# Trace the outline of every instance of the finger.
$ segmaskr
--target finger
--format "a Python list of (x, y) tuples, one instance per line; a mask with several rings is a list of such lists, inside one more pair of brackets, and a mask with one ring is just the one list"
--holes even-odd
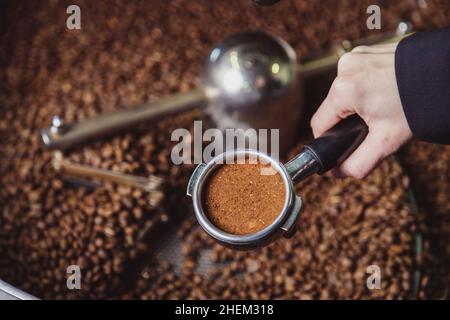
[(339, 59), (337, 66), (337, 75), (340, 76), (350, 75), (356, 73), (360, 67), (363, 61), (362, 60), (364, 57), (360, 54), (359, 54), (352, 52), (345, 52)]
[(398, 44), (398, 42), (392, 42), (390, 43), (384, 43), (372, 45), (368, 46), (369, 45), (363, 45), (354, 47), (351, 52), (361, 51), (364, 52), (369, 52), (373, 50), (382, 49), (389, 49), (396, 48)]
[(338, 169), (338, 176), (350, 176), (359, 179), (363, 179), (378, 165), (380, 161), (384, 159), (387, 154), (384, 147), (383, 140), (379, 133), (369, 130), (369, 133), (365, 139), (357, 149), (342, 163)]
[(356, 113), (354, 107), (357, 103), (355, 95), (355, 89), (352, 79), (345, 77), (337, 77), (334, 81), (327, 96), (313, 116), (310, 123), (312, 128), (314, 137), (318, 137), (338, 123), (341, 120), (354, 113)]
[(390, 53), (394, 53), (398, 44), (399, 43), (388, 43), (386, 44), (382, 44), (370, 46), (358, 46), (354, 48), (351, 52), (354, 53), (371, 53), (375, 54)]

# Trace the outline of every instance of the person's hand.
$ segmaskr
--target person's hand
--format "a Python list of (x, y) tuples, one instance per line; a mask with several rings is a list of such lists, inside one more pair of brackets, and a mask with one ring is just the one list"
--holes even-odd
[(393, 153), (413, 135), (408, 125), (401, 103), (396, 81), (394, 60), (395, 56), (396, 44), (356, 47), (352, 52), (344, 54), (340, 59), (338, 65), (338, 74), (332, 85), (328, 95), (314, 115), (311, 121), (314, 136), (317, 137), (351, 114), (357, 114), (365, 121), (369, 128), (369, 133), (360, 146), (334, 171), (335, 175), (342, 177), (349, 176), (362, 179), (374, 169), (381, 160)]

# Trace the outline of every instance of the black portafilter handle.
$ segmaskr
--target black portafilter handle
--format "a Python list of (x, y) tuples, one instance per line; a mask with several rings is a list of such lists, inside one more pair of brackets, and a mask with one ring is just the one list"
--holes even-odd
[(254, 0), (252, 1), (256, 3), (256, 4), (264, 6), (268, 6), (277, 3), (275, 2), (279, 2), (279, 0)]
[(358, 147), (368, 134), (368, 127), (362, 118), (355, 114), (348, 117), (340, 121), (339, 123), (319, 137), (314, 140), (309, 144), (305, 145), (305, 149), (311, 151), (318, 163), (317, 173), (322, 174), (339, 165)]

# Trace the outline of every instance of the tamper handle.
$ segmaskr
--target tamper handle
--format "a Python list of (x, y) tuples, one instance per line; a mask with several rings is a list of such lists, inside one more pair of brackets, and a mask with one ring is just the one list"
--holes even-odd
[(360, 145), (368, 133), (368, 128), (363, 119), (356, 115), (352, 115), (341, 121), (331, 129), (326, 132), (321, 136), (305, 146), (305, 148), (312, 152), (318, 162), (318, 169), (317, 173), (322, 174), (330, 169), (339, 165)]

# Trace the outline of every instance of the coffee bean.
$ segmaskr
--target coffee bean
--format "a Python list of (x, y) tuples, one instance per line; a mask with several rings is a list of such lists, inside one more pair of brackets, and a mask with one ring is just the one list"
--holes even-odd
[[(413, 266), (416, 262), (413, 250), (413, 234), (419, 226), (407, 202), (405, 186), (408, 182), (399, 165), (391, 159), (374, 172), (366, 182), (336, 181), (328, 176), (313, 178), (297, 187), (306, 204), (299, 222), (299, 233), (290, 239), (281, 239), (267, 248), (241, 253), (217, 245), (188, 218), (177, 232), (187, 246), (185, 250), (188, 255), (181, 274), (176, 274), (168, 261), (157, 261), (149, 266), (132, 289), (124, 289), (126, 267), (154, 248), (152, 243), (138, 242), (138, 234), (145, 229), (165, 235), (160, 223), (169, 225), (181, 214), (188, 215), (189, 200), (185, 196), (185, 187), (193, 165), (177, 167), (170, 162), (170, 133), (177, 128), (192, 128), (193, 120), (204, 119), (199, 109), (168, 117), (123, 133), (81, 146), (65, 154), (74, 162), (132, 174), (148, 176), (155, 173), (167, 182), (160, 209), (149, 206), (149, 194), (132, 188), (104, 184), (99, 187), (79, 186), (55, 173), (51, 165), (52, 153), (44, 148), (39, 139), (40, 129), (47, 127), (56, 113), (69, 123), (143, 102), (176, 92), (185, 92), (195, 86), (197, 76), (210, 48), (229, 34), (240, 32), (250, 26), (281, 36), (292, 45), (302, 61), (323, 51), (336, 40), (361, 38), (373, 33), (359, 22), (366, 20), (366, 7), (374, 1), (281, 1), (269, 10), (255, 6), (251, 1), (226, 0), (216, 1), (188, 1), (103, 2), (79, 1), (83, 16), (81, 30), (68, 31), (64, 26), (64, 19), (55, 19), (55, 11), (65, 15), (65, 6), (58, 2), (36, 2), (14, 1), (2, 11), (0, 43), (0, 89), (0, 135), (2, 139), (0, 174), (0, 278), (42, 298), (243, 298), (410, 298)], [(413, 146), (409, 151), (412, 165), (419, 165), (420, 181), (429, 208), (448, 212), (448, 158), (436, 150)], [(379, 2), (383, 11), (383, 30), (393, 29), (400, 20), (409, 18), (422, 29), (448, 25), (449, 1), (427, 1), (427, 8), (418, 9), (413, 2)], [(365, 268), (371, 264), (380, 264), (383, 274), (389, 275), (383, 290), (368, 290), (365, 286)], [(74, 263), (82, 268), (82, 291), (69, 291), (65, 286), (66, 268)], [(208, 249), (214, 262), (220, 263), (209, 278), (198, 273), (199, 251)], [(428, 286), (435, 288), (430, 273), (422, 280), (421, 298), (429, 294)], [(293, 148), (291, 155), (298, 151), (299, 145)], [(440, 223), (441, 230), (450, 223)], [(438, 222), (445, 222), (444, 214)]]

